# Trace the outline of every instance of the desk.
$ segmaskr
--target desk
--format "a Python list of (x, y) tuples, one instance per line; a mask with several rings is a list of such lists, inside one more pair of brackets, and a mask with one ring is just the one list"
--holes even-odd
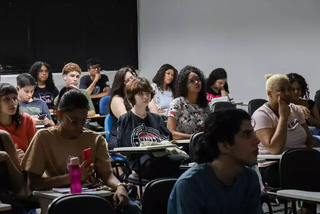
[(196, 165), (198, 163), (194, 162), (189, 163), (180, 165), (180, 167), (178, 168), (182, 169), (186, 169), (186, 170)]
[[(41, 209), (41, 213), (47, 213), (47, 210), (49, 205), (53, 200), (62, 196), (69, 195), (70, 195), (70, 193), (64, 194), (56, 192), (50, 191), (33, 191), (33, 195), (39, 200), (40, 207)], [(86, 190), (81, 193), (86, 194), (94, 194), (103, 197), (108, 197), (112, 195), (112, 192), (108, 191), (100, 190), (102, 191), (94, 191)]]
[(302, 190), (280, 190), (276, 192), (279, 197), (283, 197), (291, 199), (304, 201), (315, 202), (320, 203), (320, 192), (300, 191)]
[(172, 143), (181, 144), (189, 144), (190, 143), (190, 139), (182, 139), (180, 140), (173, 140)]
[(11, 210), (11, 206), (12, 205), (8, 204), (1, 203), (0, 206), (0, 212), (4, 211), (8, 211)]
[(93, 116), (87, 117), (89, 119), (93, 119), (106, 118), (106, 115), (95, 114), (97, 115)]
[(41, 129), (45, 128), (45, 125), (35, 125), (36, 129)]
[(258, 155), (257, 158), (261, 160), (280, 160), (282, 156), (283, 155), (274, 155), (269, 154), (265, 155)]

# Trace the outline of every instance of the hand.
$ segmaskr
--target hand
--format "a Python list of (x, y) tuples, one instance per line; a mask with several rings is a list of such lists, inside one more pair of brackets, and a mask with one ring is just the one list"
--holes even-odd
[(0, 162), (6, 162), (9, 156), (8, 156), (7, 152), (3, 151), (0, 151)]
[(121, 209), (129, 205), (129, 199), (126, 189), (122, 186), (118, 186), (118, 187), (113, 197), (114, 202), (114, 206), (116, 210)]
[(16, 149), (16, 152), (18, 157), (19, 163), (21, 163), (25, 155), (24, 151), (20, 149)]
[(225, 91), (224, 85), (221, 85), (221, 86), (220, 90), (223, 91)]
[(289, 117), (290, 113), (290, 109), (288, 105), (289, 104), (287, 104), (283, 101), (282, 100), (280, 96), (278, 96), (278, 103), (279, 107), (278, 108), (279, 116), (287, 119)]
[(303, 106), (299, 105), (298, 106), (298, 107), (300, 111), (304, 117), (305, 119), (309, 119), (310, 115), (310, 113), (309, 109)]
[(91, 177), (94, 173), (94, 166), (92, 162), (89, 166), (86, 166), (88, 162), (89, 161), (92, 159), (89, 159), (85, 161), (81, 164), (80, 169), (81, 167), (81, 181), (84, 182), (85, 182), (91, 178)]
[(49, 125), (50, 124), (50, 120), (46, 117), (48, 116), (46, 116), (43, 121), (44, 121), (44, 125)]
[(95, 76), (94, 81), (96, 82), (101, 78), (101, 74), (100, 73), (96, 73)]
[(37, 115), (33, 115), (31, 116), (36, 126), (37, 125), (44, 125), (44, 120), (39, 120), (39, 116)]

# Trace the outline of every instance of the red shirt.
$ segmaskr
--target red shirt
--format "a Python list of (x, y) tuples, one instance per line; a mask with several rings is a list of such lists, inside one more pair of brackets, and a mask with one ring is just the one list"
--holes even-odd
[(0, 130), (2, 130), (7, 131), (10, 135), (13, 141), (13, 142), (18, 145), (15, 145), (16, 149), (20, 149), (24, 151), (26, 151), (29, 145), (29, 140), (30, 142), (36, 132), (36, 128), (34, 123), (32, 119), (28, 114), (22, 112), (21, 117), (21, 122), (20, 126), (16, 129), (16, 122), (15, 122), (10, 126), (4, 126), (0, 125)]

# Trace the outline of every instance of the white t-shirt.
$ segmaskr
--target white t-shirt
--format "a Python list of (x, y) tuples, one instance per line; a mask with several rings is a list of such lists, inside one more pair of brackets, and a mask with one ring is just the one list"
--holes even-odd
[[(290, 114), (288, 118), (287, 133), (286, 143), (284, 149), (284, 151), (288, 149), (297, 148), (306, 148), (305, 142), (306, 144), (307, 134), (301, 124), (304, 124), (306, 122), (302, 115), (298, 109), (294, 104), (290, 104)], [(254, 130), (255, 131), (266, 128), (271, 128), (275, 130), (277, 126), (279, 118), (278, 119), (277, 115), (265, 104), (255, 111), (252, 117), (255, 123)], [(260, 141), (259, 146), (259, 154), (271, 154), (264, 146)], [(264, 167), (268, 166), (274, 162), (266, 162), (259, 164), (259, 167)]]

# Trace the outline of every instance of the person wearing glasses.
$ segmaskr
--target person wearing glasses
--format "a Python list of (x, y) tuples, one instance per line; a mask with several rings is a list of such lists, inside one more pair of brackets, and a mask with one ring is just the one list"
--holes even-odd
[(179, 97), (175, 99), (170, 103), (169, 110), (167, 113), (168, 119), (167, 123), (167, 127), (172, 133), (174, 139), (189, 139), (193, 134), (202, 130), (204, 126), (206, 119), (210, 113), (208, 102), (206, 98), (205, 83), (205, 78), (202, 71), (195, 67), (191, 66), (186, 66), (178, 73), (177, 97)]
[(55, 109), (54, 102), (54, 98), (58, 96), (59, 92), (55, 85), (52, 74), (52, 70), (49, 64), (45, 62), (40, 61), (36, 61), (30, 68), (29, 72), (37, 82), (37, 84), (34, 91), (33, 97), (36, 98), (43, 100), (47, 105), (50, 110)]
[(100, 60), (91, 58), (87, 62), (87, 68), (88, 72), (90, 75), (83, 76), (80, 81), (80, 84), (79, 88), (82, 89), (86, 89), (90, 95), (91, 99), (92, 99), (95, 106), (96, 111), (99, 112), (99, 102), (102, 97), (109, 95), (110, 89), (108, 76), (100, 73), (101, 71)]
[[(118, 180), (114, 175), (111, 167), (110, 160), (105, 138), (101, 135), (88, 129), (84, 128), (86, 122), (88, 110), (88, 101), (85, 95), (76, 88), (68, 89), (61, 89), (58, 100), (58, 105), (57, 116), (60, 122), (59, 126), (52, 127), (38, 131), (32, 140), (29, 148), (26, 153), (22, 163), (22, 168), (27, 174), (29, 186), (31, 190), (49, 190), (53, 188), (67, 187), (70, 186), (69, 170), (68, 167), (70, 158), (77, 157), (81, 160), (81, 180), (83, 184), (92, 184), (95, 179), (101, 179), (104, 185), (111, 187), (115, 192), (113, 198), (117, 210), (125, 209), (126, 213), (139, 213), (137, 205), (129, 201), (125, 185)], [(92, 151), (91, 164), (86, 161), (82, 160), (82, 154), (83, 150), (91, 147)]]

